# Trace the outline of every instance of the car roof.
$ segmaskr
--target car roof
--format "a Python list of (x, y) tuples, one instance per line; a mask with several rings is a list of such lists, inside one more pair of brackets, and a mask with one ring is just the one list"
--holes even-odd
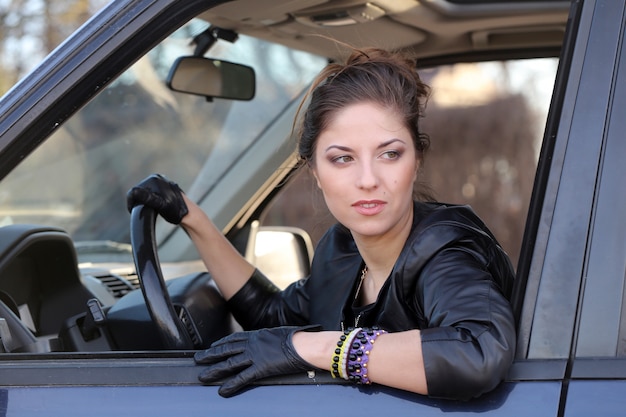
[(336, 59), (340, 58), (346, 50), (331, 40), (337, 40), (356, 47), (377, 46), (388, 49), (408, 51), (424, 64), (434, 59), (440, 64), (442, 59), (460, 61), (465, 54), (473, 60), (506, 54), (537, 56), (557, 55), (562, 43), (568, 16), (570, 1), (547, 1), (527, 0), (523, 1), (481, 0), (376, 0), (367, 2), (363, 0), (235, 0), (216, 6), (200, 16), (216, 26)]

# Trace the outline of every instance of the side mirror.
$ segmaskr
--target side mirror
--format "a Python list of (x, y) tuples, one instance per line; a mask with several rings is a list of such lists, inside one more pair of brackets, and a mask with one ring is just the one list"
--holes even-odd
[(309, 275), (311, 262), (313, 254), (313, 246), (310, 237), (306, 231), (292, 227), (265, 226), (261, 227), (253, 227), (246, 253), (246, 258), (278, 286), (283, 288), (292, 283)]
[(255, 93), (255, 74), (253, 68), (243, 65), (220, 60), (194, 56), (187, 56), (176, 59), (168, 75), (166, 83), (169, 88), (174, 91), (203, 96), (210, 98), (222, 98), (236, 100), (251, 100)]

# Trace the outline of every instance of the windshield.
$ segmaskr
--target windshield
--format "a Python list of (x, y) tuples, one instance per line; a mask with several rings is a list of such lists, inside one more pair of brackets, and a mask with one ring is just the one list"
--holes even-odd
[(192, 199), (199, 200), (239, 156), (306, 87), (325, 64), (325, 59), (242, 35), (234, 44), (219, 40), (209, 52), (208, 56), (252, 66), (257, 78), (256, 97), (250, 101), (207, 100), (203, 97), (180, 94), (167, 89), (164, 81), (171, 65), (177, 57), (193, 54), (192, 38), (208, 27), (208, 23), (199, 20), (190, 22), (161, 43), (110, 85), (62, 126), (3, 181), (0, 196), (0, 226), (19, 223), (39, 224), (57, 226), (67, 231), (76, 243), (83, 262), (92, 253), (102, 261), (102, 252), (111, 253), (111, 262), (115, 253), (129, 251), (129, 217), (125, 204), (125, 196), (128, 189), (150, 173), (158, 172), (176, 180)]

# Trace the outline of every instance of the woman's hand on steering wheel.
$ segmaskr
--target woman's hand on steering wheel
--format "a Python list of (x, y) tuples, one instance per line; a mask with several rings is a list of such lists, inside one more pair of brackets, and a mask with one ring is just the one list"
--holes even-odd
[(142, 205), (152, 208), (168, 222), (176, 225), (180, 224), (182, 220), (188, 213), (188, 209), (183, 197), (183, 191), (176, 183), (159, 174), (152, 174), (130, 189), (127, 194), (127, 208), (130, 213), (135, 206)]

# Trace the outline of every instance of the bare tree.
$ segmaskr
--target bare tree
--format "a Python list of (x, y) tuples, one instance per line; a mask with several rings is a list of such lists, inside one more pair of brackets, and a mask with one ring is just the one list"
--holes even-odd
[(60, 44), (69, 34), (89, 18), (97, 4), (101, 5), (102, 1), (78, 0), (6, 0), (0, 2), (0, 94), (5, 92), (22, 77), (44, 57)]

